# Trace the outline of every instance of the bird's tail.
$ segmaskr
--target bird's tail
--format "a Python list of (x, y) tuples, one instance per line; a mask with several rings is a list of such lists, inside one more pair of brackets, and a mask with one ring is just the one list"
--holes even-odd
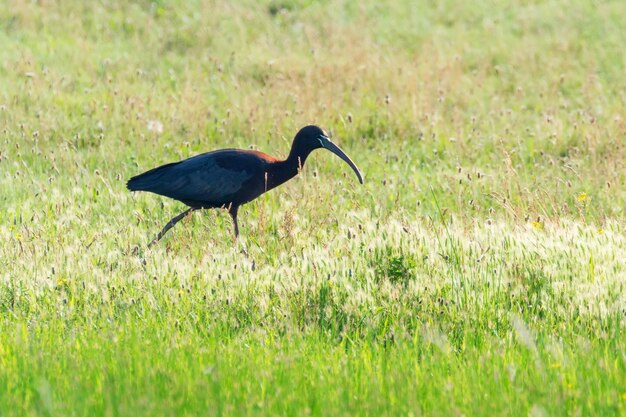
[(175, 163), (167, 164), (150, 170), (146, 172), (133, 177), (129, 180), (126, 185), (129, 191), (153, 191), (161, 183), (160, 180), (162, 175), (167, 169), (174, 165), (178, 164), (178, 162)]

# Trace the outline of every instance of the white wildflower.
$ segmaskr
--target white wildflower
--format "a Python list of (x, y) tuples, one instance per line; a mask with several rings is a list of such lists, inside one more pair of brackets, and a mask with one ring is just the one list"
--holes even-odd
[(147, 124), (147, 128), (150, 132), (154, 132), (160, 135), (163, 131), (163, 125), (161, 121), (157, 120), (149, 120)]

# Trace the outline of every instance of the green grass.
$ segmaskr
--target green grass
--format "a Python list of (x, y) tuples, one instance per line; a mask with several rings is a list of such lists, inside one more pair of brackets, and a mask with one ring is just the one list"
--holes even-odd
[[(626, 63), (623, 1), (439, 2), (421, 1), (363, 2), (285, 0), (265, 2), (9, 2), (0, 8), (0, 382), (0, 416), (395, 415), (626, 416), (626, 211)], [(365, 173), (362, 187), (347, 166), (328, 152), (314, 152), (300, 176), (239, 210), (242, 236), (235, 242), (229, 216), (223, 211), (196, 212), (149, 250), (146, 245), (183, 204), (153, 195), (127, 192), (125, 180), (150, 168), (209, 150), (228, 147), (252, 148), (285, 157), (296, 130), (309, 123), (322, 125)], [(160, 121), (162, 133), (147, 127)]]

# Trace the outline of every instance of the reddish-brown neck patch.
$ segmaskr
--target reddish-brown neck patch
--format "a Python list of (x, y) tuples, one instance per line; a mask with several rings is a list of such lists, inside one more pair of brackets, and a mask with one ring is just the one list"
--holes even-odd
[(252, 151), (248, 151), (248, 152), (257, 156), (265, 160), (269, 163), (272, 163), (277, 162), (280, 160), (272, 156), (259, 151), (251, 150)]

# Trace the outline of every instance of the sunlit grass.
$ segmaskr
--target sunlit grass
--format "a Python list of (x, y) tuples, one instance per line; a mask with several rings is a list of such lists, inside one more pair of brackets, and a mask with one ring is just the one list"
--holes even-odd
[[(7, 415), (469, 415), (622, 415), (626, 413), (625, 308), (626, 304), (625, 137), (624, 19), (626, 4), (554, 1), (498, 5), (469, 2), (224, 2), (12, 2), (0, 11), (0, 290), (0, 415)], [(240, 209), (241, 238), (234, 240), (229, 216), (223, 211), (197, 212), (177, 225), (156, 247), (145, 247), (163, 225), (185, 207), (155, 195), (127, 192), (125, 180), (150, 168), (220, 147), (254, 148), (284, 158), (297, 129), (311, 122), (323, 126), (365, 173), (362, 187), (346, 165), (326, 151), (314, 152), (299, 177)]]

